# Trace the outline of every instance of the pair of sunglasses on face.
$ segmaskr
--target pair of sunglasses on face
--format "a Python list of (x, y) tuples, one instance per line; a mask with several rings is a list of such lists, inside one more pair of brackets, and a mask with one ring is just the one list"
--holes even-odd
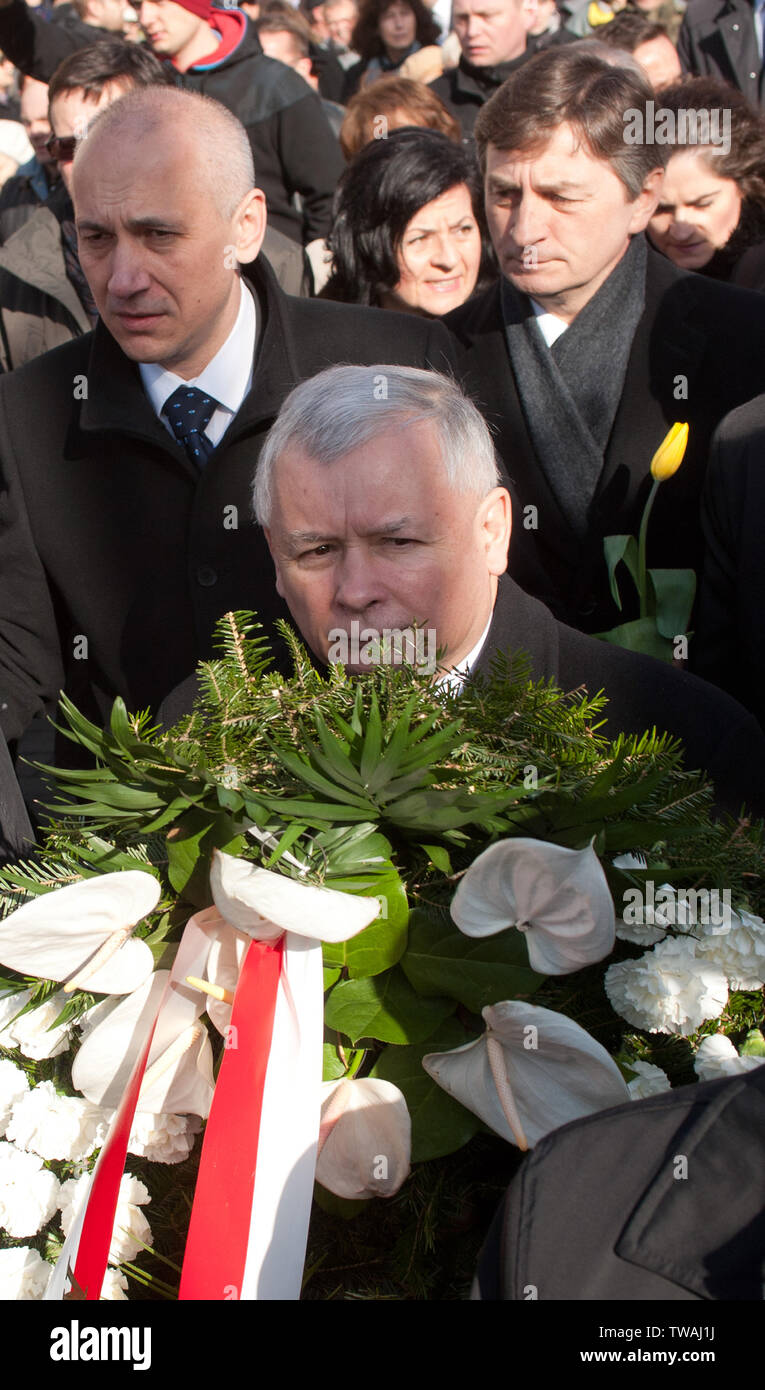
[(45, 142), (45, 146), (52, 158), (60, 162), (72, 162), (79, 139), (75, 136), (61, 137), (50, 135)]

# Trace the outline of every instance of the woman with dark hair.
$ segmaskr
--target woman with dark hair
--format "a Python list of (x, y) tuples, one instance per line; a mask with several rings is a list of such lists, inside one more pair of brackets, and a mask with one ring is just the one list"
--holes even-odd
[(666, 142), (670, 150), (659, 205), (646, 230), (652, 244), (680, 268), (765, 291), (765, 119), (751, 107), (740, 92), (712, 78), (686, 78), (661, 89), (657, 94), (655, 120), (669, 137)]
[(344, 98), (346, 102), (357, 90), (387, 73), (396, 72), (408, 57), (425, 46), (435, 44), (440, 36), (440, 27), (433, 19), (423, 0), (362, 0), (358, 19), (351, 37), (351, 49), (360, 55), (360, 62), (348, 69)]
[(439, 317), (465, 302), (477, 290), (485, 289), (498, 274), (485, 223), (480, 175), (472, 153), (437, 131), (419, 128), (401, 128), (363, 148), (350, 163), (337, 188), (329, 246), (333, 256), (333, 270), (321, 297)]

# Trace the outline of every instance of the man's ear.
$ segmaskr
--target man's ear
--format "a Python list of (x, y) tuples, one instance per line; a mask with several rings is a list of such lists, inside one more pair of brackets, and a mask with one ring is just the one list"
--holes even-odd
[(529, 31), (539, 17), (538, 0), (521, 0), (520, 8), (525, 29)]
[(643, 231), (654, 214), (659, 202), (664, 176), (664, 167), (657, 167), (647, 175), (641, 191), (632, 204), (633, 211), (628, 230), (631, 235)]
[(238, 207), (233, 217), (234, 245), (237, 259), (241, 264), (251, 262), (255, 260), (262, 246), (267, 224), (265, 195), (261, 189), (254, 188), (247, 194)]
[(270, 530), (264, 526), (263, 530), (274, 565), (275, 573), (275, 584), (277, 593), (280, 597), (285, 598), (283, 588), (281, 583), (280, 568), (273, 549)]
[(501, 575), (507, 569), (508, 551), (512, 526), (512, 506), (509, 492), (503, 487), (496, 487), (482, 500), (477, 519), (479, 524), (489, 572), (493, 575)]

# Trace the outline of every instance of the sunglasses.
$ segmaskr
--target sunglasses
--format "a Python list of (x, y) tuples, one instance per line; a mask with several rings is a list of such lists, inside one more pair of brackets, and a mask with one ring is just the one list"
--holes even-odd
[(59, 137), (52, 134), (45, 142), (45, 146), (52, 158), (60, 162), (71, 162), (74, 157), (78, 142), (77, 136)]

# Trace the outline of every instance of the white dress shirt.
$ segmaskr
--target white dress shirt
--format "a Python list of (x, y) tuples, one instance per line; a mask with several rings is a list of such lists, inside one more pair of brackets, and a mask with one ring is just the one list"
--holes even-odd
[(240, 407), (252, 384), (254, 355), (257, 332), (257, 317), (254, 297), (240, 277), (240, 302), (236, 321), (228, 337), (217, 353), (197, 377), (186, 380), (158, 364), (138, 364), (144, 389), (155, 412), (172, 436), (173, 431), (162, 409), (169, 396), (180, 386), (195, 386), (219, 402), (204, 432), (216, 447)]
[(565, 332), (569, 325), (562, 319), (545, 310), (531, 298), (531, 305), (537, 320), (538, 325), (548, 347), (552, 347), (555, 341)]
[(441, 676), (436, 683), (437, 687), (448, 688), (451, 694), (456, 695), (460, 693), (472, 670), (479, 657), (487, 638), (493, 617), (493, 607), (488, 620), (478, 641), (459, 666)]

